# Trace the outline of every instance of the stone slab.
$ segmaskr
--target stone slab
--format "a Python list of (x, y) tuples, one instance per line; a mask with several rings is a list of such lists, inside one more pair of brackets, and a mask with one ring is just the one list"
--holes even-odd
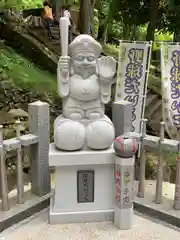
[(35, 135), (31, 134), (28, 134), (20, 136), (20, 139), (21, 145), (26, 146), (30, 146), (28, 145), (34, 144), (39, 142), (39, 137)]
[(68, 152), (66, 151), (61, 151), (56, 148), (54, 144), (55, 143), (51, 143), (49, 149), (49, 166), (67, 166), (86, 165), (113, 164), (115, 160), (115, 155), (114, 150), (112, 145), (109, 149), (98, 151), (100, 150), (85, 150)]
[[(138, 211), (166, 222), (175, 226), (180, 227), (180, 211), (173, 209), (174, 193), (175, 188), (175, 184), (173, 184), (168, 182), (164, 182), (163, 185), (163, 193), (162, 204), (156, 204), (155, 201), (155, 189), (156, 181), (152, 180), (147, 180), (149, 181), (146, 181), (145, 193), (145, 197), (143, 198), (134, 197), (134, 208)], [(135, 193), (137, 190), (138, 182), (136, 182), (136, 189), (134, 189)]]
[(6, 152), (18, 149), (20, 146), (20, 140), (19, 140), (15, 138), (11, 138), (11, 139), (4, 140), (3, 143), (4, 151), (8, 151)]
[[(42, 197), (40, 197), (33, 195), (28, 192), (27, 194), (26, 192), (26, 198), (27, 196), (28, 200), (26, 200), (24, 204), (14, 204), (9, 211), (1, 212), (0, 210), (0, 232), (7, 228), (32, 215), (35, 213), (40, 211), (45, 208), (49, 206), (50, 198), (52, 196), (52, 192)], [(12, 200), (11, 203), (12, 205)]]
[(145, 204), (142, 204), (141, 201), (140, 201), (136, 199), (134, 202), (134, 208), (138, 211), (142, 213), (150, 216), (173, 225), (180, 228), (180, 220), (179, 216), (173, 215), (165, 211), (163, 211), (155, 207), (149, 206)]

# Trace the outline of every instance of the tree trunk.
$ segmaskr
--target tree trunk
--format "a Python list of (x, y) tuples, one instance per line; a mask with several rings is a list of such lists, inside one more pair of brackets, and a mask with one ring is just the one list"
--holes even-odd
[[(108, 7), (108, 13), (104, 21), (102, 26), (101, 27), (102, 32), (101, 33), (101, 38), (99, 33), (101, 32), (98, 33), (98, 39), (100, 39), (105, 43), (107, 42), (108, 38), (108, 27), (109, 23), (112, 19), (113, 16), (111, 12), (113, 5), (113, 1), (111, 0)], [(100, 31), (100, 28), (99, 29)]]
[(92, 37), (93, 36), (94, 28), (94, 4), (95, 4), (94, 0), (90, 0), (90, 5), (89, 12), (90, 10), (89, 17), (89, 33)]
[(151, 6), (150, 13), (149, 22), (147, 30), (146, 39), (148, 41), (154, 40), (154, 36), (157, 22), (158, 12), (159, 0), (151, 0)]
[(79, 28), (80, 34), (88, 34), (89, 32), (89, 25), (90, 11), (89, 9), (91, 5), (90, 2), (90, 0), (80, 0), (80, 5), (79, 20)]
[(106, 44), (108, 40), (108, 23), (104, 26), (106, 26), (101, 40), (102, 40), (103, 43)]
[(131, 30), (130, 32), (131, 26), (127, 24), (124, 24), (123, 29), (123, 39), (126, 40), (130, 40), (130, 34)]
[(133, 41), (137, 40), (137, 26), (136, 25), (132, 25), (131, 30), (131, 40), (133, 40)]

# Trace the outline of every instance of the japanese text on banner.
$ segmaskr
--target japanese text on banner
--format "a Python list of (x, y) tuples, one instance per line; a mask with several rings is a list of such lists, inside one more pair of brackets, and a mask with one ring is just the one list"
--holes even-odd
[(178, 50), (176, 50), (172, 52), (171, 60), (172, 62), (172, 66), (170, 70), (171, 91), (171, 98), (172, 100), (171, 109), (173, 112), (173, 122), (175, 126), (176, 124), (177, 129), (180, 130), (180, 51)]
[[(142, 78), (143, 74), (143, 67), (144, 49), (142, 48), (130, 48), (128, 54), (128, 64), (126, 65), (125, 82), (125, 86), (124, 91), (126, 95), (124, 100), (132, 102), (133, 106), (132, 117), (132, 121), (134, 122), (136, 119), (136, 108), (138, 104), (139, 100), (140, 85), (140, 81), (138, 81)], [(132, 131), (134, 131), (136, 127), (133, 123), (132, 125)]]

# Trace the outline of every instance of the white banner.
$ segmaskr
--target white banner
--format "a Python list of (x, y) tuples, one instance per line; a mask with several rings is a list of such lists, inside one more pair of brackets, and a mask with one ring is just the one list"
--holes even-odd
[(177, 138), (178, 132), (177, 134), (177, 129), (180, 130), (180, 48), (179, 44), (172, 43), (174, 44), (163, 43), (163, 45), (161, 45), (161, 70), (162, 88), (163, 110), (163, 118), (166, 125), (166, 130), (171, 138)]
[(141, 131), (141, 121), (144, 117), (145, 105), (147, 89), (148, 74), (150, 62), (151, 54), (151, 50), (152, 44), (149, 42), (125, 42), (121, 41), (120, 44), (119, 60), (118, 67), (118, 74), (117, 79), (116, 90), (115, 101), (126, 100), (132, 102), (133, 106), (133, 113), (132, 111), (133, 116), (132, 131), (139, 132)]

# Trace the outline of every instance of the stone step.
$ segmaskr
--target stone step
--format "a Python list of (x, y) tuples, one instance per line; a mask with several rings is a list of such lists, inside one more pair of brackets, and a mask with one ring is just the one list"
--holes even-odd
[[(159, 100), (157, 100), (153, 105), (152, 103), (150, 110), (148, 112), (148, 119), (151, 119), (152, 114), (156, 111), (158, 111), (158, 109), (159, 109), (161, 105), (161, 101)], [(159, 114), (160, 115), (162, 116), (162, 114), (160, 111)]]
[(155, 100), (157, 100), (157, 96), (158, 98), (157, 94), (152, 93), (154, 94), (151, 93), (153, 92), (148, 92), (147, 95), (148, 93), (148, 97), (146, 101), (146, 104), (147, 108), (149, 104), (150, 104)]
[(52, 34), (53, 36), (59, 39), (60, 37), (60, 32), (58, 27), (53, 27), (51, 28)]

